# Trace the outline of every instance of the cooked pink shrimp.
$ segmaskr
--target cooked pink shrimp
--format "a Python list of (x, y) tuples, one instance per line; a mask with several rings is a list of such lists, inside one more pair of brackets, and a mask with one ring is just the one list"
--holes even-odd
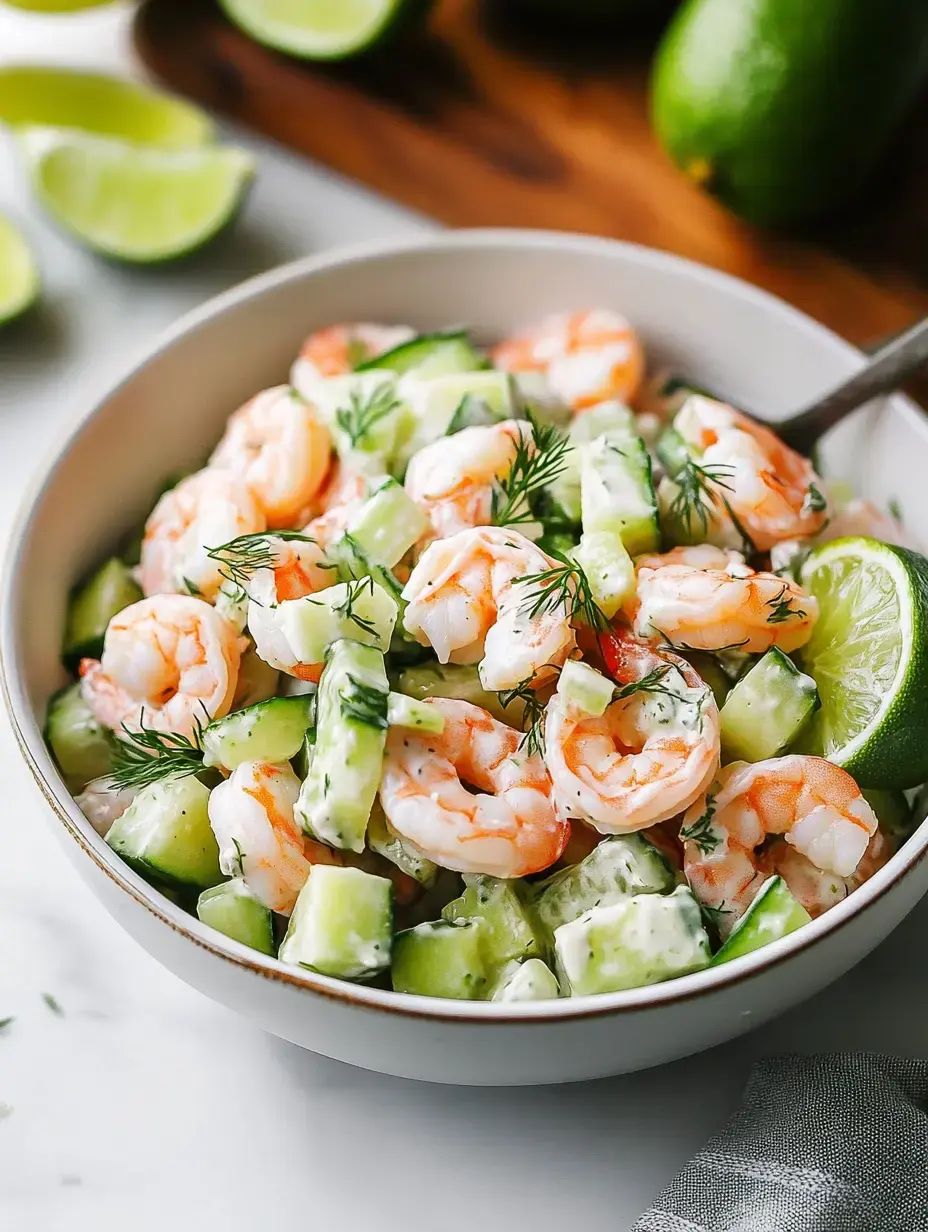
[[(815, 535), (829, 518), (824, 485), (809, 461), (788, 447), (771, 431), (730, 406), (696, 394), (688, 399), (673, 421), (675, 429), (698, 453), (698, 463), (707, 479), (700, 493), (699, 522), (705, 517), (708, 528), (700, 537), (724, 547), (741, 547), (745, 533), (757, 549), (763, 552), (782, 540)], [(681, 489), (668, 478), (661, 486), (661, 502), (668, 510)]]
[(324, 489), (320, 492), (311, 518), (303, 530), (324, 548), (343, 534), (354, 513), (363, 505), (369, 495), (370, 479), (359, 472), (346, 468), (342, 462), (337, 462)]
[(508, 475), (516, 455), (516, 443), (520, 438), (527, 443), (532, 441), (532, 428), (527, 422), (508, 420), (494, 425), (466, 428), (449, 438), (442, 438), (418, 451), (410, 461), (405, 478), (405, 490), (420, 506), (429, 518), (431, 529), (425, 542), (448, 537), (462, 530), (491, 524), (494, 482)]
[(241, 407), (230, 417), (224, 434), (210, 460), (211, 467), (230, 471), (244, 479), (255, 495), (270, 527), (276, 528), (292, 526), (295, 519), (321, 487), (329, 469), (332, 451), (330, 434), (311, 408), (289, 385), (263, 391)]
[(815, 539), (815, 543), (819, 544), (846, 537), (869, 537), (888, 544), (917, 549), (917, 545), (896, 518), (878, 508), (869, 501), (853, 499), (835, 514), (824, 529)]
[(194, 593), (210, 602), (214, 599), (223, 581), (219, 563), (208, 555), (208, 549), (224, 545), (238, 536), (262, 532), (266, 527), (265, 517), (255, 497), (244, 480), (231, 473), (207, 468), (182, 480), (160, 498), (146, 524), (141, 550), (140, 571), (143, 592), (148, 596), (161, 593)]
[(305, 839), (294, 818), (294, 806), (300, 790), (300, 781), (289, 765), (254, 761), (240, 764), (228, 779), (213, 789), (208, 800), (209, 819), (220, 850), (220, 869), (229, 876), (241, 876), (257, 898), (272, 911), (289, 915), (314, 863), (341, 864), (338, 854), (321, 844)]
[(820, 869), (805, 855), (783, 840), (777, 840), (761, 853), (757, 866), (767, 875), (780, 874), (795, 897), (814, 919), (845, 898), (888, 862), (896, 850), (896, 841), (878, 829), (871, 839), (866, 852), (851, 877), (841, 877), (834, 873)]
[(818, 614), (818, 602), (791, 580), (775, 574), (751, 570), (740, 554), (707, 545), (676, 548), (665, 554), (643, 556), (636, 561), (637, 591), (634, 630), (639, 637), (665, 639), (675, 646), (708, 651), (737, 647), (755, 655), (775, 646), (788, 653), (807, 643)]
[(136, 787), (117, 788), (106, 776), (89, 782), (81, 793), (75, 797), (75, 802), (97, 833), (104, 837), (114, 823), (125, 812), (140, 790)]
[(720, 753), (719, 715), (714, 696), (692, 667), (674, 655), (656, 652), (628, 637), (622, 664), (629, 669), (626, 685), (645, 680), (644, 687), (612, 702), (601, 717), (595, 718), (578, 710), (562, 693), (556, 693), (548, 703), (545, 724), (546, 762), (554, 784), (555, 798), (562, 815), (583, 820), (602, 833), (626, 833), (647, 828), (679, 814), (703, 794), (718, 769)]
[(322, 666), (301, 664), (295, 658), (289, 643), (281, 630), (277, 617), (278, 605), (284, 601), (298, 599), (330, 586), (337, 580), (331, 568), (326, 566), (324, 551), (316, 541), (283, 540), (269, 536), (267, 543), (275, 566), (254, 571), (248, 583), (249, 602), (247, 623), (259, 658), (272, 667), (301, 679), (316, 682)]
[(403, 626), (422, 644), (432, 647), (441, 663), (478, 663), (482, 686), (492, 692), (512, 688), (531, 678), (547, 665), (560, 666), (577, 644), (566, 606), (560, 605), (536, 615), (531, 615), (531, 587), (515, 584), (528, 575), (545, 572), (557, 564), (513, 528), (478, 527), (432, 543), (418, 561), (402, 593), (408, 604)]
[(494, 366), (513, 373), (537, 372), (543, 374), (552, 392), (577, 413), (609, 400), (626, 402), (634, 396), (643, 379), (645, 368), (643, 350), (634, 331), (626, 319), (611, 310), (595, 309), (549, 316), (532, 328), (501, 343), (490, 353)]
[(404, 326), (388, 326), (369, 323), (336, 324), (310, 334), (302, 346), (297, 362), (306, 373), (318, 379), (348, 374), (361, 364), (402, 344), (414, 336), (414, 330)]
[(207, 602), (188, 595), (157, 595), (142, 600), (120, 611), (108, 624), (101, 661), (86, 659), (80, 664), (83, 697), (100, 723), (112, 729), (146, 727), (191, 737), (200, 723), (226, 714), (235, 693), (243, 642), (234, 627)]
[(523, 734), (493, 718), (487, 711), (463, 700), (436, 698), (430, 703), (442, 711), (446, 724), (441, 735), (418, 736), (396, 727), (389, 732), (379, 800), (393, 829), (418, 850), (443, 867), (461, 872), (483, 873), (503, 878), (516, 878), (546, 869), (561, 856), (569, 836), (569, 824), (557, 816), (551, 797), (551, 783), (541, 757), (527, 754), (521, 747)]
[(818, 869), (845, 879), (855, 874), (877, 829), (877, 819), (850, 774), (821, 757), (791, 755), (750, 764), (733, 763), (720, 771), (708, 794), (695, 802), (685, 816), (680, 836), (685, 839), (685, 875), (696, 897), (706, 906), (723, 911), (720, 930), (725, 936), (745, 911), (770, 870), (763, 868), (755, 850), (771, 835), (780, 835)]

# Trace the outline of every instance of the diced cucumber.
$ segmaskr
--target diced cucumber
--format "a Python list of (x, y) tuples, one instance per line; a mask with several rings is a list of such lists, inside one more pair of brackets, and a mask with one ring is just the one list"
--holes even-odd
[(820, 704), (815, 680), (802, 673), (778, 648), (772, 648), (733, 687), (720, 711), (722, 750), (725, 761), (759, 761), (776, 756), (792, 744), (803, 726)]
[(219, 850), (208, 818), (209, 789), (194, 776), (159, 780), (142, 789), (122, 815), (113, 824), (106, 836), (106, 841), (113, 850), (144, 875), (175, 885), (208, 888), (224, 880), (219, 864)]
[(369, 978), (390, 965), (392, 944), (392, 887), (389, 880), (355, 868), (315, 864), (299, 895), (278, 955), (282, 961), (310, 968), (322, 974), (352, 980)]
[(635, 593), (635, 572), (633, 562), (617, 531), (613, 530), (584, 531), (577, 546), (571, 554), (583, 570), (589, 583), (592, 598), (607, 617), (611, 618)]
[(49, 702), (45, 736), (71, 794), (78, 794), (92, 780), (106, 775), (112, 769), (114, 745), (111, 733), (97, 721), (82, 696), (80, 683), (74, 683), (56, 693)]
[(463, 420), (480, 417), (492, 422), (514, 417), (515, 411), (511, 380), (506, 374), (493, 371), (468, 371), (423, 379), (419, 374), (402, 377), (398, 387), (405, 404), (409, 408), (408, 433), (400, 444), (397, 467), (401, 469), (418, 450), (448, 434), (456, 422), (455, 430), (470, 425)]
[(592, 908), (609, 905), (640, 894), (664, 894), (673, 889), (675, 882), (673, 871), (659, 851), (638, 834), (605, 837), (591, 853), (578, 863), (562, 870), (536, 886), (532, 910), (549, 940), (559, 927), (576, 919)]
[(388, 687), (383, 654), (376, 649), (341, 640), (330, 648), (318, 689), (316, 711), (316, 737), (312, 761), (294, 811), (306, 833), (331, 846), (360, 853), (364, 848), (365, 832), (380, 781), (387, 728)]
[(712, 966), (720, 964), (749, 953), (785, 936), (811, 921), (810, 915), (794, 897), (781, 877), (776, 875), (767, 879), (758, 891), (744, 915), (737, 922), (727, 940), (712, 959)]
[(388, 698), (387, 718), (389, 726), (398, 726), (431, 734), (439, 735), (443, 732), (445, 723), (444, 715), (435, 707), (401, 693), (391, 691)]
[(628, 439), (634, 440), (638, 436), (634, 415), (628, 408), (618, 402), (606, 402), (572, 418), (568, 434), (572, 447), (565, 456), (563, 470), (550, 487), (551, 495), (557, 506), (568, 520), (579, 524), (582, 516), (581, 487), (581, 447), (606, 434), (618, 442)]
[(422, 377), (435, 377), (477, 370), (485, 366), (484, 357), (474, 349), (465, 330), (445, 331), (419, 335), (357, 367), (356, 371), (363, 372), (370, 369), (389, 370), (399, 375), (412, 374)]
[(298, 392), (313, 405), (331, 433), (340, 457), (350, 459), (353, 469), (372, 475), (382, 475), (397, 451), (399, 443), (409, 432), (410, 411), (397, 392), (396, 374), (390, 370), (377, 367), (347, 375), (313, 379), (310, 384), (302, 386)]
[(443, 665), (433, 662), (410, 667), (402, 671), (396, 682), (397, 691), (413, 698), (424, 700), (434, 697), (449, 698), (467, 701), (486, 710), (500, 721), (515, 727), (520, 727), (524, 705), (518, 698), (503, 708), (498, 694), (484, 689), (480, 681), (477, 667), (468, 665)]
[(275, 952), (272, 912), (254, 896), (242, 878), (236, 878), (203, 891), (199, 896), (196, 909), (199, 920), (227, 936), (262, 953), (273, 956)]
[(557, 970), (562, 990), (572, 996), (609, 993), (653, 984), (706, 968), (711, 960), (710, 942), (702, 923), (699, 905), (688, 887), (679, 886), (670, 895), (642, 894), (605, 906), (595, 907), (574, 921), (561, 925), (554, 934)]
[(245, 761), (285, 762), (296, 756), (302, 746), (306, 732), (312, 720), (314, 696), (310, 694), (291, 697), (277, 697), (234, 712), (209, 724), (202, 735), (204, 765), (222, 767), (231, 771)]
[(112, 617), (143, 597), (141, 589), (124, 562), (116, 557), (105, 563), (89, 580), (75, 591), (70, 600), (62, 649), (62, 657), (67, 665), (75, 670), (83, 657), (99, 658), (102, 653), (105, 632)]
[(676, 428), (671, 426), (664, 431), (658, 440), (656, 447), (656, 453), (669, 478), (674, 481), (692, 459), (690, 447)]
[(575, 535), (566, 531), (555, 530), (544, 533), (537, 541), (537, 546), (548, 555), (561, 556), (573, 556), (579, 541), (579, 533)]
[(456, 924), (439, 921), (425, 923), (399, 933), (394, 937), (392, 973), (394, 991), (410, 994), (465, 1000), (479, 1000), (483, 995), (488, 982), (480, 944), (481, 922), (471, 920)]
[(722, 707), (732, 687), (732, 680), (724, 670), (715, 655), (708, 653), (695, 651), (687, 653), (683, 656), (692, 666), (700, 677), (712, 690), (717, 706)]
[(402, 627), (402, 617), (407, 605), (402, 596), (402, 587), (390, 568), (377, 562), (366, 553), (350, 534), (346, 533), (327, 552), (328, 557), (337, 567), (339, 581), (358, 582), (370, 579), (383, 589), (395, 603), (397, 610), (397, 619), (391, 641), (408, 637)]
[(579, 660), (568, 660), (563, 666), (558, 680), (557, 691), (582, 712), (593, 717), (601, 717), (611, 702), (615, 693), (615, 683), (594, 668)]
[(528, 910), (521, 900), (513, 883), (486, 875), (466, 875), (464, 894), (447, 904), (442, 913), (443, 919), (450, 923), (473, 919), (481, 921), (480, 944), (485, 964), (490, 971), (509, 961), (538, 956), (542, 949)]
[(310, 595), (280, 603), (276, 609), (281, 630), (298, 661), (309, 664), (322, 662), (329, 646), (342, 639), (374, 647), (384, 652), (389, 646), (397, 618), (397, 605), (389, 593), (370, 577), (353, 582), (339, 583)]
[(370, 849), (386, 859), (419, 884), (428, 888), (434, 885), (440, 868), (399, 836), (390, 824), (378, 802), (375, 802), (368, 824), (367, 841)]
[(606, 531), (618, 534), (628, 553), (633, 556), (659, 550), (661, 542), (657, 500), (653, 483), (651, 459), (644, 442), (637, 436), (622, 437), (617, 434), (604, 434), (580, 447), (581, 511), (584, 533)]
[(508, 964), (497, 976), (487, 994), (487, 999), (496, 1002), (519, 1002), (556, 999), (560, 995), (557, 977), (540, 958), (530, 958), (523, 962)]
[(461, 399), (453, 414), (446, 431), (446, 435), (450, 436), (470, 427), (482, 427), (491, 426), (499, 422), (501, 417), (495, 412), (487, 401), (475, 394), (468, 392)]
[(421, 509), (396, 480), (387, 479), (348, 522), (347, 532), (369, 559), (391, 570), (426, 531), (429, 522)]
[(907, 838), (922, 820), (924, 814), (911, 806), (903, 791), (887, 789), (868, 789), (862, 789), (863, 795), (876, 815), (880, 828), (884, 833), (900, 840)]

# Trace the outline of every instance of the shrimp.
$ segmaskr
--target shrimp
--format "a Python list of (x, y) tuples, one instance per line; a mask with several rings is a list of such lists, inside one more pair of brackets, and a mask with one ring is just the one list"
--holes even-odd
[(230, 876), (241, 876), (254, 894), (268, 909), (289, 916), (314, 863), (341, 864), (338, 854), (319, 843), (305, 838), (294, 819), (294, 808), (300, 789), (300, 781), (289, 765), (253, 761), (240, 764), (228, 779), (213, 789), (208, 800), (209, 820), (219, 846), (221, 871)]
[(546, 762), (554, 785), (555, 799), (562, 815), (583, 820), (603, 834), (622, 834), (644, 829), (677, 815), (703, 795), (718, 769), (720, 756), (719, 714), (713, 695), (691, 666), (672, 654), (660, 653), (627, 637), (623, 649), (626, 696), (612, 702), (601, 717), (594, 718), (578, 710), (563, 694), (556, 693), (548, 703), (545, 721)]
[(297, 363), (302, 374), (312, 380), (348, 374), (361, 364), (389, 351), (415, 337), (415, 331), (405, 326), (390, 326), (368, 323), (338, 324), (310, 334), (302, 346)]
[(561, 604), (531, 616), (531, 588), (515, 584), (527, 576), (549, 570), (557, 564), (525, 537), (510, 528), (482, 527), (466, 530), (430, 545), (419, 559), (402, 593), (407, 605), (403, 626), (422, 644), (432, 647), (441, 663), (478, 663), (482, 687), (493, 692), (513, 688), (532, 678), (547, 666), (561, 666), (577, 644), (566, 605)]
[(494, 425), (465, 428), (450, 438), (443, 438), (419, 450), (410, 461), (405, 478), (406, 492), (426, 513), (432, 527), (424, 543), (450, 536), (469, 528), (490, 525), (492, 520), (494, 483), (508, 475), (516, 455), (516, 444), (520, 439), (528, 445), (534, 440), (530, 424), (510, 419)]
[(834, 873), (821, 870), (806, 856), (783, 840), (776, 840), (760, 856), (758, 866), (767, 876), (777, 874), (781, 876), (792, 894), (814, 919), (845, 898), (888, 862), (896, 850), (896, 841), (878, 829), (871, 839), (864, 855), (852, 876), (843, 878)]
[(534, 372), (543, 374), (552, 392), (577, 413), (609, 400), (628, 401), (635, 395), (644, 377), (645, 363), (641, 344), (627, 320), (611, 310), (595, 309), (549, 316), (534, 327), (499, 344), (490, 354), (494, 366), (515, 374)]
[(227, 713), (236, 689), (243, 643), (234, 627), (207, 602), (189, 595), (155, 595), (131, 605), (112, 618), (106, 632), (101, 661), (84, 659), (80, 666), (82, 695), (99, 722), (112, 729), (140, 730), (144, 727), (193, 737), (199, 725)]
[(321, 493), (312, 517), (304, 527), (304, 532), (325, 548), (343, 534), (355, 512), (364, 504), (369, 494), (370, 484), (369, 478), (359, 472), (346, 468), (343, 462), (338, 462), (333, 468), (330, 478)]
[(330, 587), (335, 579), (330, 565), (326, 563), (323, 550), (315, 540), (286, 540), (270, 537), (266, 540), (273, 559), (273, 566), (254, 571), (249, 581), (247, 624), (259, 658), (271, 667), (304, 680), (318, 681), (322, 665), (307, 665), (299, 662), (281, 628), (278, 616), (278, 605)]
[(684, 872), (695, 895), (705, 905), (724, 913), (720, 920), (720, 931), (724, 938), (747, 909), (769, 872), (755, 852), (769, 836), (780, 835), (818, 870), (845, 879), (854, 876), (877, 829), (877, 818), (850, 774), (825, 759), (806, 755), (790, 755), (750, 764), (734, 763), (721, 770), (708, 794), (695, 802), (684, 817), (680, 835), (685, 840)]
[(445, 868), (461, 872), (482, 873), (503, 878), (517, 878), (546, 869), (561, 857), (569, 836), (570, 825), (557, 815), (551, 796), (551, 783), (542, 758), (524, 751), (522, 734), (493, 718), (486, 710), (465, 701), (435, 697), (431, 703), (443, 713), (445, 724), (442, 735), (419, 736), (394, 727), (388, 735), (380, 793), (381, 805), (394, 830), (423, 854)]
[(881, 510), (868, 501), (853, 499), (835, 514), (824, 529), (815, 539), (816, 545), (845, 537), (869, 537), (885, 543), (917, 550), (917, 545), (895, 517)]
[(279, 386), (262, 392), (245, 404), (230, 417), (224, 434), (210, 459), (210, 467), (229, 471), (242, 477), (254, 493), (271, 528), (292, 527), (297, 516), (322, 486), (329, 469), (332, 450), (331, 435), (309, 405), (289, 386)]
[(133, 801), (140, 789), (136, 787), (117, 788), (106, 776), (91, 781), (75, 799), (76, 804), (94, 829), (101, 837), (105, 836), (115, 821), (119, 819)]
[[(829, 513), (824, 484), (809, 461), (788, 447), (770, 430), (730, 406), (696, 394), (688, 399), (674, 420), (674, 426), (685, 441), (699, 453), (698, 463), (705, 481), (698, 487), (698, 509), (690, 508), (690, 519), (695, 514), (706, 532), (701, 537), (722, 547), (742, 547), (746, 536), (756, 550), (765, 551), (782, 540), (816, 535), (825, 525)], [(669, 478), (661, 484), (660, 498), (666, 513), (682, 490)]]
[(772, 573), (752, 571), (739, 553), (705, 545), (678, 548), (662, 555), (647, 555), (636, 560), (637, 586), (634, 632), (641, 638), (659, 638), (683, 649), (714, 651), (735, 647), (758, 655), (775, 646), (788, 653), (807, 643), (818, 614), (818, 601), (792, 580)]
[(140, 573), (142, 588), (146, 596), (163, 593), (193, 593), (209, 602), (215, 600), (223, 580), (219, 562), (209, 556), (208, 549), (218, 547), (239, 536), (263, 532), (266, 526), (265, 517), (255, 497), (244, 480), (229, 472), (205, 469), (182, 480), (160, 498), (146, 524), (141, 550)]

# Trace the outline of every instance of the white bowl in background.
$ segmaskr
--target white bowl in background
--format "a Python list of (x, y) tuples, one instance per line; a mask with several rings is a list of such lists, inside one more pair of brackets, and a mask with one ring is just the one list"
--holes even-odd
[[(98, 404), (90, 408), (45, 466), (21, 514), (6, 571), (0, 633), (3, 689), (18, 741), (49, 807), (56, 832), (72, 861), (108, 910), (140, 944), (185, 981), (283, 1038), (329, 1056), (386, 1073), (442, 1082), (495, 1085), (563, 1082), (636, 1070), (707, 1048), (761, 1023), (815, 993), (859, 961), (890, 932), (928, 889), (928, 826), (923, 826), (888, 864), (852, 896), (798, 933), (727, 965), (656, 986), (590, 998), (511, 1005), (433, 1000), (355, 986), (287, 966), (227, 939), (176, 907), (114, 855), (74, 805), (44, 745), (42, 727), (48, 696), (64, 682), (59, 649), (69, 587), (150, 510), (164, 476), (203, 462), (231, 412), (255, 391), (283, 381), (306, 333), (334, 321), (360, 319), (411, 324), (423, 331), (462, 322), (487, 341), (550, 311), (604, 305), (628, 314), (642, 334), (650, 360), (762, 413), (783, 413), (859, 367), (862, 355), (809, 318), (742, 282), (665, 254), (610, 241), (552, 233), (516, 231), (463, 231), (417, 242), (353, 248), (299, 261), (247, 282), (188, 315)], [(859, 412), (826, 441), (824, 469), (884, 506), (891, 496), (901, 503), (908, 526), (928, 540), (928, 424), (910, 401), (899, 396)]]

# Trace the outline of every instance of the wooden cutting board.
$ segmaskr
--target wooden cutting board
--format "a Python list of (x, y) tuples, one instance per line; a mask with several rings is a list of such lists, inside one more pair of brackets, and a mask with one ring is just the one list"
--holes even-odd
[(553, 227), (620, 237), (696, 259), (770, 289), (859, 344), (899, 329), (928, 309), (928, 107), (920, 108), (890, 156), (881, 182), (842, 219), (800, 239), (771, 236), (740, 222), (686, 182), (659, 150), (648, 125), (647, 76), (656, 33), (567, 37), (561, 30), (539, 36), (492, 17), (473, 0), (442, 0), (423, 34), (362, 65), (319, 67), (289, 59), (252, 42), (229, 23), (211, 0), (146, 0), (137, 13), (134, 41), (143, 60), (166, 85), (448, 224)]

